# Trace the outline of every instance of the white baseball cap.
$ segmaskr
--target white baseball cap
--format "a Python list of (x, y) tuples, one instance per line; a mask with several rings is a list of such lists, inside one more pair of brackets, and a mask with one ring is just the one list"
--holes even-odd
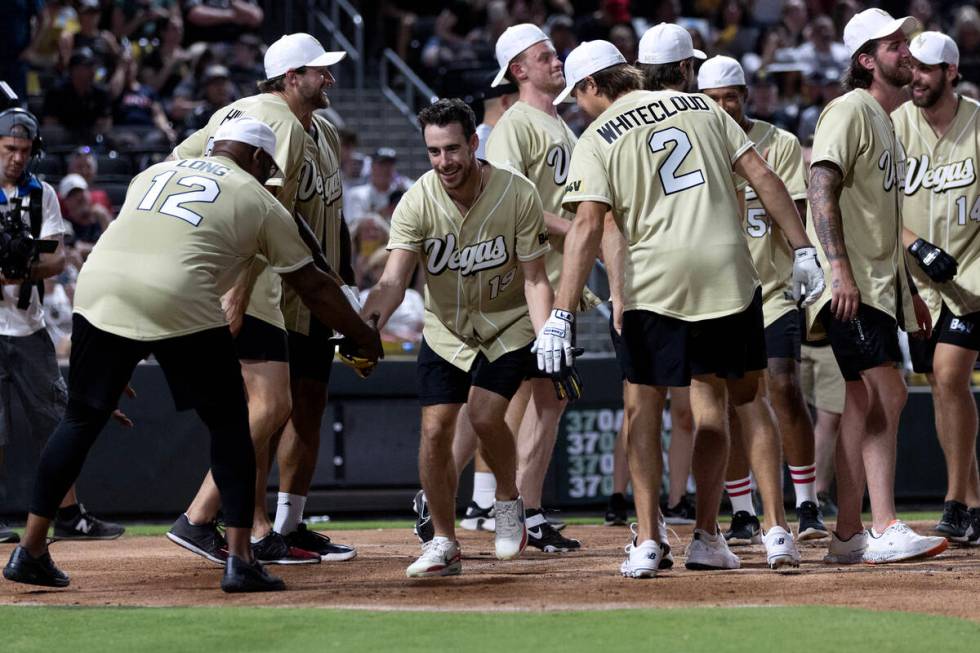
[(60, 182), (58, 186), (58, 194), (63, 198), (67, 197), (72, 191), (80, 189), (83, 190), (88, 190), (88, 185), (86, 181), (81, 175), (74, 173), (65, 176)]
[(528, 48), (537, 43), (550, 39), (538, 26), (528, 23), (524, 23), (509, 27), (500, 35), (495, 46), (495, 55), (500, 69), (491, 83), (490, 87), (495, 87), (503, 82), (510, 63), (515, 57)]
[(284, 75), (287, 71), (292, 70), (305, 66), (330, 66), (336, 64), (346, 57), (346, 52), (342, 51), (326, 52), (317, 39), (307, 33), (294, 33), (283, 36), (268, 47), (264, 59), (264, 64), (266, 79), (271, 79)]
[(660, 23), (646, 31), (639, 42), (638, 53), (638, 62), (648, 64), (663, 64), (681, 61), (694, 57), (705, 60), (708, 56), (702, 51), (694, 48), (692, 38), (689, 32), (679, 25), (667, 23)]
[(738, 61), (730, 57), (724, 56), (716, 56), (706, 60), (701, 66), (698, 72), (698, 89), (702, 90), (733, 86), (746, 86), (745, 73)]
[(247, 144), (262, 149), (274, 159), (277, 141), (275, 133), (267, 124), (250, 117), (241, 117), (241, 118), (223, 123), (214, 134), (214, 141), (235, 141)]
[(944, 63), (958, 66), (959, 60), (958, 46), (952, 38), (940, 32), (927, 31), (921, 33), (912, 40), (909, 47), (911, 55), (920, 62), (927, 65), (938, 65)]
[(582, 43), (569, 54), (565, 61), (564, 73), (566, 82), (566, 86), (554, 100), (554, 104), (558, 105), (568, 97), (578, 82), (597, 72), (616, 65), (627, 63), (620, 51), (609, 41), (601, 40), (595, 40)]
[(883, 10), (872, 7), (856, 14), (849, 20), (844, 29), (843, 40), (852, 57), (861, 47), (869, 41), (886, 37), (900, 30), (908, 37), (921, 28), (919, 21), (915, 17), (908, 16), (897, 20)]

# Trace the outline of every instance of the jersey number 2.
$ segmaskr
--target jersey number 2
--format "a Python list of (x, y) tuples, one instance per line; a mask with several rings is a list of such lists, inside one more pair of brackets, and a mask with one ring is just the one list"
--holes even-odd
[[(188, 176), (177, 180), (177, 185), (199, 190), (193, 190), (177, 193), (172, 192), (168, 194), (158, 210), (160, 213), (181, 219), (196, 227), (204, 219), (201, 215), (184, 207), (184, 203), (195, 202), (213, 203), (220, 193), (220, 186), (212, 179), (201, 176)], [(137, 207), (137, 209), (147, 211), (151, 210), (162, 193), (168, 181), (175, 175), (177, 171), (171, 170), (153, 177), (151, 185)]]
[(674, 143), (673, 149), (660, 166), (659, 175), (665, 194), (670, 195), (705, 183), (704, 177), (700, 169), (678, 176), (676, 173), (692, 149), (689, 137), (682, 129), (671, 127), (653, 133), (648, 142), (651, 151), (655, 153), (666, 150), (669, 143)]

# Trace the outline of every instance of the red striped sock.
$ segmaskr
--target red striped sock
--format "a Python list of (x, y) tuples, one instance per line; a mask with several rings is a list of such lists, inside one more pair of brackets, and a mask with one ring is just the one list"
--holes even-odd
[(741, 511), (745, 511), (752, 515), (756, 515), (752, 499), (751, 477), (748, 476), (742, 479), (730, 480), (725, 480), (725, 488), (731, 501), (733, 513)]
[(796, 506), (799, 507), (804, 501), (810, 501), (817, 504), (817, 497), (815, 487), (815, 465), (796, 466), (788, 465), (793, 483), (796, 499)]

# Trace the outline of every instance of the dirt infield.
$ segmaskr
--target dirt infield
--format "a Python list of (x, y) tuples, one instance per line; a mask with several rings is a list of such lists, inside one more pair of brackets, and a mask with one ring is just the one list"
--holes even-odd
[[(529, 550), (520, 560), (504, 563), (493, 559), (492, 535), (460, 531), (465, 570), (459, 578), (408, 580), (403, 571), (419, 552), (411, 534), (401, 530), (338, 531), (333, 539), (358, 546), (359, 556), (351, 562), (273, 568), (288, 583), (288, 593), (225, 596), (218, 588), (221, 569), (176, 547), (164, 537), (131, 537), (112, 542), (56, 543), (50, 548), (57, 563), (72, 576), (72, 586), (63, 590), (44, 590), (0, 580), (0, 604), (32, 604), (102, 606), (222, 606), (235, 605), (302, 606), (374, 609), (489, 610), (541, 610), (644, 607), (819, 605), (843, 605), (880, 610), (900, 610), (955, 616), (980, 622), (980, 548), (953, 547), (933, 560), (880, 567), (863, 566), (841, 567), (821, 564), (825, 544), (803, 546), (804, 561), (799, 571), (777, 574), (766, 567), (763, 546), (737, 547), (743, 569), (731, 572), (697, 572), (684, 570), (680, 553), (690, 538), (690, 527), (681, 527), (673, 541), (677, 567), (651, 580), (624, 579), (617, 573), (629, 535), (627, 529), (572, 525), (565, 533), (582, 541), (585, 548), (576, 554), (551, 555)], [(0, 544), (0, 555), (5, 562), (13, 546)], [(923, 533), (930, 524), (920, 523), (914, 525)]]

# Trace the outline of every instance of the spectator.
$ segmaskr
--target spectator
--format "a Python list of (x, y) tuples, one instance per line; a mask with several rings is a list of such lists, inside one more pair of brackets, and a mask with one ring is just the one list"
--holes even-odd
[(752, 24), (751, 17), (745, 0), (726, 0), (723, 4), (716, 26), (718, 31), (715, 46), (717, 50), (737, 59), (741, 59), (746, 53), (753, 51), (760, 34), (759, 29)]
[(345, 204), (344, 214), (350, 225), (355, 225), (361, 217), (369, 213), (382, 213), (393, 208), (392, 193), (402, 193), (408, 189), (412, 182), (396, 173), (397, 153), (393, 148), (380, 148), (371, 161), (369, 182), (353, 188), (344, 196)]
[(42, 16), (43, 3), (39, 0), (0, 1), (0, 22), (4, 27), (4, 35), (0, 42), (0, 79), (7, 81), (20, 98), (26, 97), (26, 82), (27, 66), (24, 56), (32, 42), (34, 35), (38, 30)]
[(73, 52), (85, 47), (91, 51), (95, 62), (95, 80), (106, 84), (115, 71), (121, 52), (119, 43), (111, 32), (100, 30), (101, 9), (98, 0), (80, 0), (78, 7), (78, 15), (79, 27), (77, 31), (66, 30), (61, 36), (59, 46), (60, 58), (62, 66), (67, 65)]
[(628, 0), (601, 0), (598, 10), (580, 20), (576, 29), (578, 38), (580, 42), (596, 40), (609, 40), (610, 32), (615, 25), (630, 23), (631, 19)]
[(352, 266), (354, 270), (356, 281), (359, 288), (368, 288), (374, 285), (376, 279), (365, 281), (365, 276), (368, 271), (368, 261), (378, 250), (384, 250), (388, 242), (390, 227), (388, 221), (376, 213), (367, 213), (360, 218), (351, 230), (352, 250)]
[(159, 46), (141, 60), (141, 66), (148, 76), (145, 81), (163, 98), (169, 98), (183, 79), (189, 75), (191, 70), (191, 54), (189, 50), (182, 47), (183, 27), (180, 18), (168, 20), (164, 27)]
[(975, 82), (980, 79), (980, 12), (974, 7), (964, 6), (957, 11), (952, 35), (958, 46), (960, 55), (959, 71), (963, 78)]
[(137, 79), (138, 63), (127, 55), (121, 62), (118, 77), (122, 78), (121, 87), (114, 101), (113, 123), (117, 127), (131, 127), (142, 128), (137, 131), (113, 130), (113, 141), (135, 145), (140, 142), (146, 145), (152, 146), (165, 144), (171, 147), (176, 143), (177, 135), (170, 123), (154, 90)]
[(355, 187), (366, 183), (370, 167), (367, 157), (358, 151), (358, 138), (356, 132), (346, 127), (339, 128), (340, 148), (340, 166), (342, 175), (343, 193), (345, 197)]
[(923, 27), (923, 31), (944, 31), (936, 13), (930, 0), (912, 0), (909, 4), (908, 9), (908, 14), (919, 20)]
[(834, 70), (838, 76), (850, 65), (850, 55), (848, 49), (843, 43), (835, 41), (835, 35), (833, 23), (829, 16), (822, 15), (813, 19), (805, 31), (807, 42), (790, 53), (789, 58), (805, 67), (806, 72)]
[(801, 141), (812, 138), (815, 132), (816, 124), (820, 114), (826, 105), (841, 94), (840, 78), (836, 71), (829, 69), (823, 73), (817, 72), (811, 73), (811, 87), (815, 85), (817, 94), (813, 97), (813, 102), (801, 112), (799, 124), (797, 130), (797, 134)]
[(95, 82), (95, 60), (90, 50), (83, 48), (73, 53), (70, 59), (67, 76), (49, 90), (44, 99), (43, 119), (45, 124), (58, 124), (70, 131), (83, 142), (91, 142), (95, 136), (105, 134), (111, 127), (111, 105), (109, 93), (104, 86)]
[(614, 27), (610, 30), (610, 42), (617, 48), (627, 61), (631, 63), (637, 61), (637, 51), (638, 43), (635, 31), (631, 24), (621, 24)]
[(256, 90), (256, 83), (266, 78), (261, 58), (261, 40), (253, 34), (243, 34), (235, 43), (232, 51), (231, 60), (228, 65), (230, 79), (236, 87), (236, 95), (240, 97), (254, 94)]
[[(382, 330), (382, 340), (418, 345), (421, 341), (422, 332), (425, 316), (424, 299), (418, 291), (412, 288), (408, 288), (400, 305), (391, 315)], [(370, 291), (380, 278), (390, 253), (383, 248), (378, 249), (369, 257), (365, 266), (365, 272), (361, 280), (364, 285), (360, 287), (360, 300), (363, 305)]]
[(563, 62), (567, 56), (579, 43), (574, 30), (574, 21), (568, 16), (563, 14), (559, 14), (548, 19), (544, 30), (548, 33), (556, 50), (558, 56)]
[[(21, 58), (26, 61), (33, 67), (46, 72), (53, 71), (59, 66), (59, 46), (62, 33), (72, 26), (77, 24), (77, 14), (71, 4), (63, 2), (41, 2), (43, 9), (40, 18), (36, 22), (36, 28), (33, 39), (27, 49), (22, 53)], [(5, 7), (12, 3), (0, 2), (0, 6)], [(25, 0), (19, 0), (11, 4), (15, 5), (20, 4)]]
[(424, 46), (421, 57), (422, 64), (434, 72), (440, 67), (461, 62), (476, 62), (481, 60), (489, 60), (491, 47), (489, 42), (481, 42), (482, 27), (486, 22), (486, 12), (463, 0), (454, 0), (445, 7), (436, 18), (434, 33)]
[(802, 45), (804, 38), (804, 30), (808, 21), (808, 13), (806, 3), (802, 0), (787, 0), (783, 6), (781, 13), (781, 19), (777, 27), (782, 34), (782, 40), (789, 47), (796, 47)]
[(231, 103), (236, 97), (229, 76), (229, 72), (227, 68), (221, 65), (212, 65), (207, 68), (201, 81), (201, 92), (202, 102), (196, 107), (187, 121), (187, 127), (192, 130), (202, 129), (206, 125), (215, 111)]
[(142, 38), (149, 40), (160, 39), (168, 22), (175, 20), (181, 21), (177, 0), (116, 0), (111, 19), (112, 30), (117, 39), (127, 38), (132, 41), (136, 41)]
[(80, 146), (69, 156), (67, 170), (68, 175), (80, 175), (87, 184), (92, 203), (103, 207), (110, 215), (114, 216), (115, 212), (108, 194), (105, 190), (97, 188), (93, 185), (98, 173), (98, 164), (95, 156), (89, 146)]
[(73, 236), (66, 239), (66, 244), (78, 254), (77, 267), (80, 267), (103, 232), (112, 220), (111, 216), (103, 207), (92, 202), (87, 183), (79, 174), (69, 174), (62, 179), (58, 187), (58, 192), (63, 218), (69, 222), (72, 228)]
[(261, 26), (264, 16), (263, 10), (252, 0), (182, 0), (182, 4), (185, 29), (185, 44), (197, 42), (233, 42), (243, 33), (256, 31)]
[(795, 118), (788, 116), (786, 111), (782, 110), (780, 105), (778, 87), (771, 76), (757, 76), (749, 87), (748, 114), (755, 118), (769, 122), (785, 130), (795, 133), (796, 125)]

